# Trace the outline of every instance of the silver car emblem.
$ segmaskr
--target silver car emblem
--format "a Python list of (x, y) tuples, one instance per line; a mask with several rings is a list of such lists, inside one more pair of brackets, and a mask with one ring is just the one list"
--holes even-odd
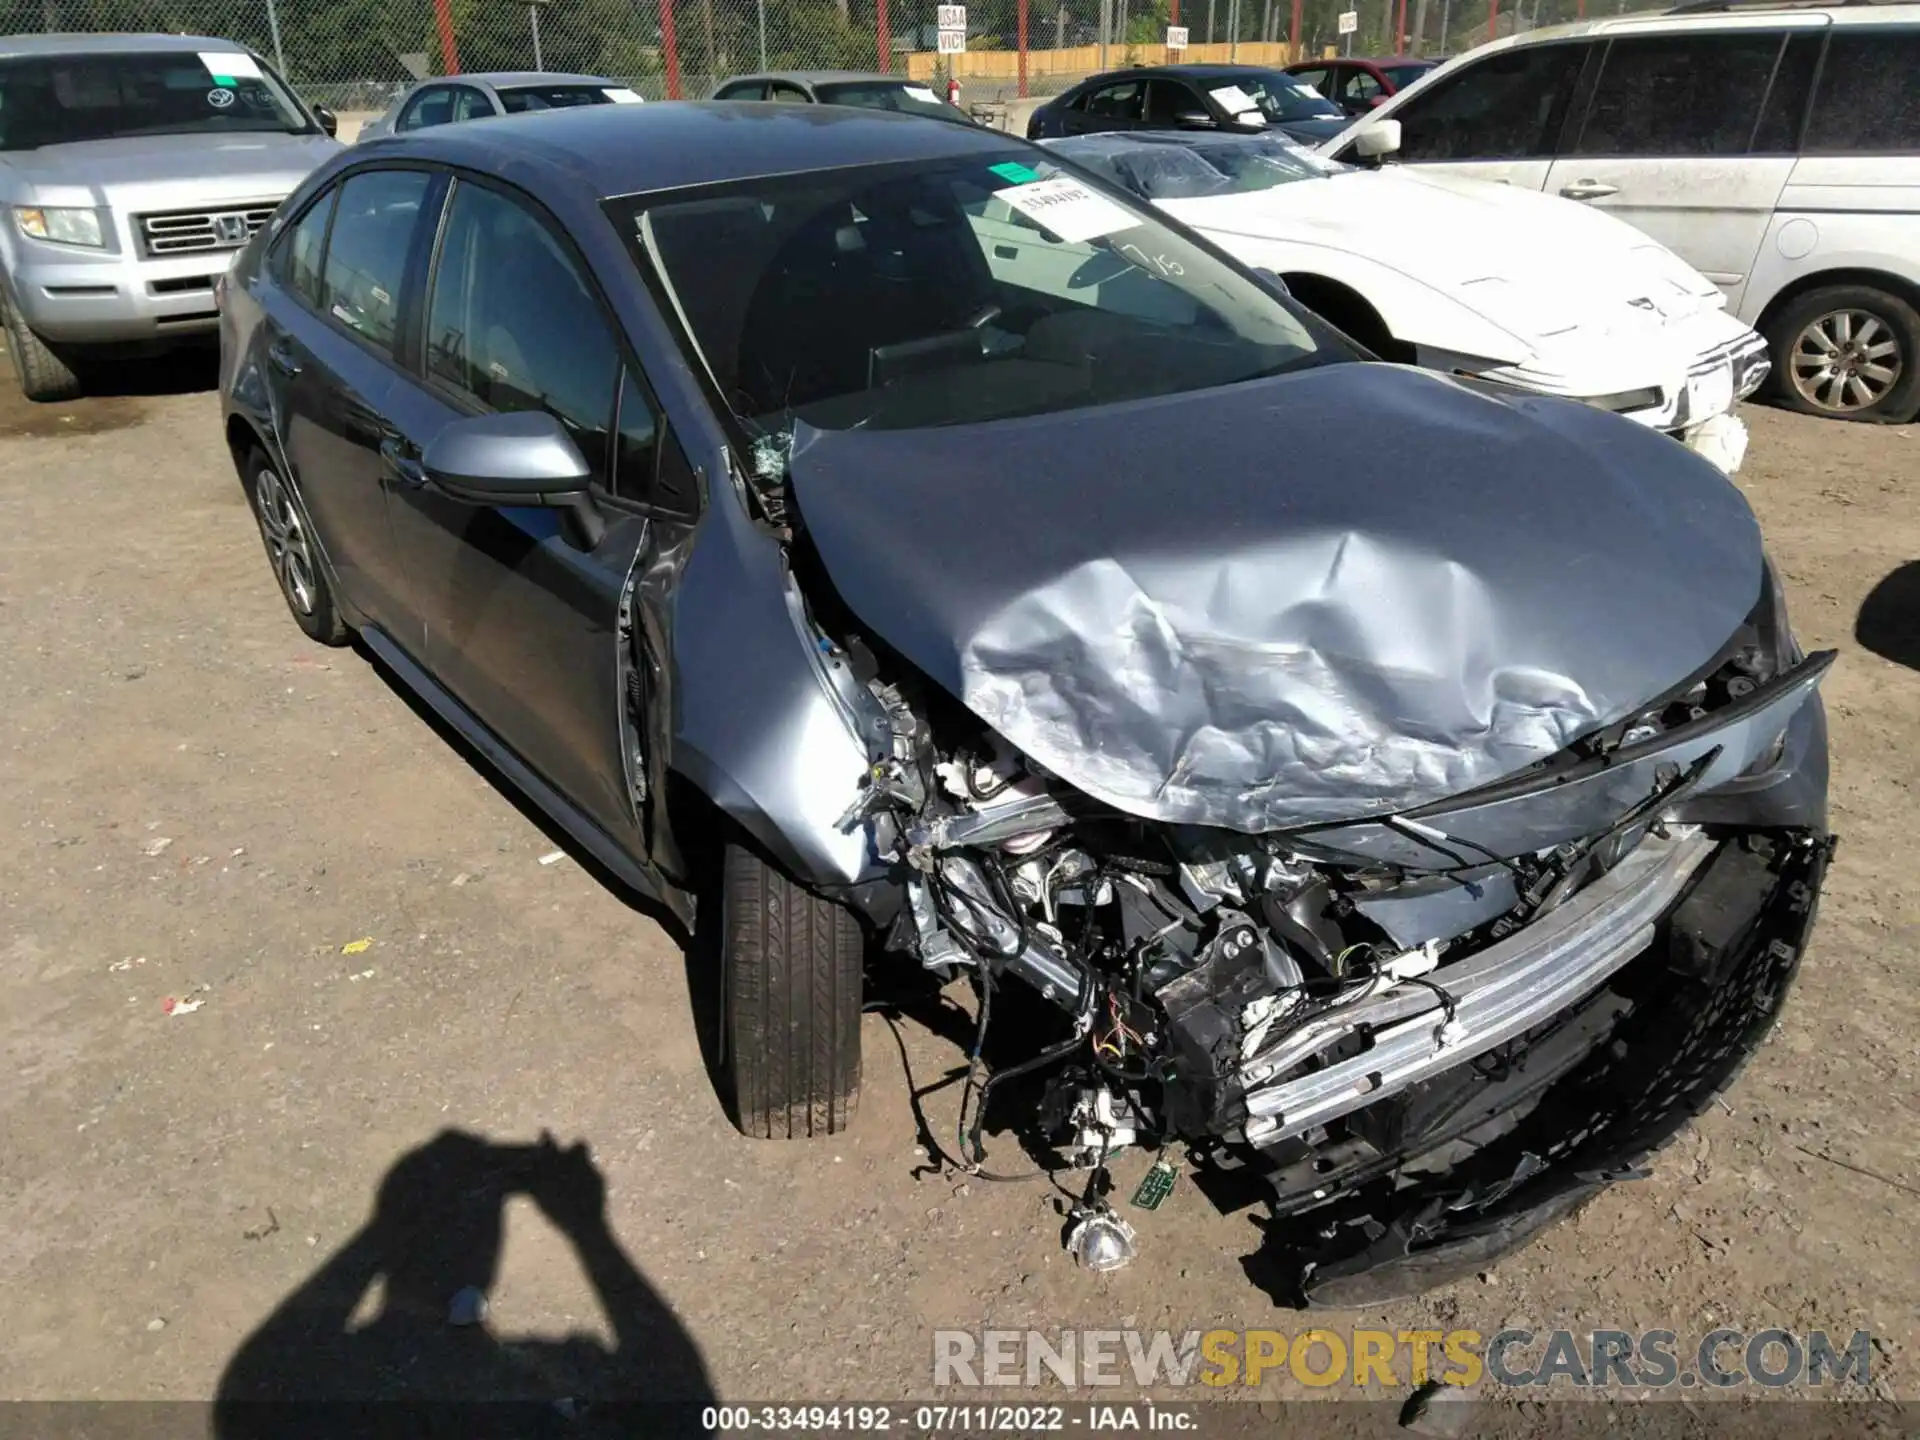
[(248, 226), (245, 216), (240, 214), (221, 214), (213, 217), (212, 223), (217, 238), (224, 243), (237, 245), (245, 242), (248, 237)]

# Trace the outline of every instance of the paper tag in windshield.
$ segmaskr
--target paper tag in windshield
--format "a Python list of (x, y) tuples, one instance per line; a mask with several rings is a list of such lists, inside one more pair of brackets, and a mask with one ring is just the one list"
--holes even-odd
[(628, 87), (603, 87), (602, 92), (609, 102), (620, 104), (642, 104), (644, 98)]
[(1311, 98), (1320, 99), (1326, 98), (1311, 83), (1300, 82), (1297, 87), (1300, 93)]
[(1039, 173), (1027, 166), (1018, 162), (1004, 162), (988, 167), (990, 172), (1017, 185), (1034, 183), (1040, 179)]
[(1251, 96), (1236, 85), (1227, 85), (1211, 89), (1209, 93), (1229, 115), (1238, 116), (1250, 111), (1258, 111), (1258, 106)]
[(236, 52), (198, 52), (198, 57), (218, 85), (232, 85), (241, 79), (261, 79), (261, 73), (255, 60), (249, 55)]
[(1064, 242), (1075, 243), (1134, 228), (1142, 222), (1123, 208), (1070, 177), (1058, 177), (999, 191), (996, 197)]
[(901, 88), (906, 95), (916, 100), (929, 103), (938, 103), (938, 98), (930, 88), (914, 85), (906, 85)]

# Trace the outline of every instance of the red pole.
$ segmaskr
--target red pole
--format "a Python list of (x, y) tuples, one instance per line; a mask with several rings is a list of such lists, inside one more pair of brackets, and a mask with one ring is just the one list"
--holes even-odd
[(450, 7), (450, 0), (435, 0), (436, 19), (443, 56), (443, 73), (447, 75), (457, 75), (461, 73)]
[(881, 74), (891, 74), (891, 46), (887, 0), (876, 0), (876, 27), (877, 67)]
[(1396, 15), (1393, 53), (1397, 55), (1405, 52), (1406, 38), (1406, 0), (1399, 0)]
[(678, 49), (672, 5), (674, 0), (660, 0), (661, 31), (666, 73), (667, 97), (676, 100), (682, 98)]
[[(1017, 14), (1018, 66), (1018, 98), (1027, 98), (1029, 93), (1028, 60), (1028, 33), (1029, 5), (1028, 0), (1018, 0)], [(1173, 0), (1175, 20), (1177, 21), (1178, 0)]]
[(1178, 26), (1180, 18), (1179, 0), (1170, 0), (1170, 7), (1169, 26)]
[(1491, 41), (1498, 38), (1498, 0), (1491, 0), (1490, 7), (1488, 29), (1488, 40)]
[(1295, 63), (1305, 58), (1301, 52), (1302, 0), (1293, 0), (1291, 13), (1290, 50), (1290, 60)]

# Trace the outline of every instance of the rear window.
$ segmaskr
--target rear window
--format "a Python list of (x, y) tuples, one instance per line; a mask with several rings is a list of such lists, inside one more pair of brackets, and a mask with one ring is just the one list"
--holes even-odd
[(1841, 154), (1910, 153), (1920, 150), (1920, 30), (1847, 29), (1836, 31), (1831, 38), (1803, 148), (1809, 153)]
[(0, 151), (27, 151), (50, 145), (146, 135), (257, 132), (301, 133), (313, 128), (301, 108), (253, 56), (229, 47), (205, 52), (137, 53), (16, 58), (0, 61)]
[(886, 110), (925, 115), (946, 119), (964, 118), (959, 111), (945, 102), (929, 87), (908, 83), (870, 82), (815, 84), (814, 93), (819, 103)]
[(499, 91), (502, 106), (510, 114), (613, 103), (615, 87), (576, 85), (548, 85), (521, 87)]

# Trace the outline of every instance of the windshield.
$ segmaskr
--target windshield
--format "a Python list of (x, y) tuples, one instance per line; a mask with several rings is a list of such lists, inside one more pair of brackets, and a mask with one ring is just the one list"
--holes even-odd
[(1277, 136), (1212, 136), (1162, 140), (1102, 134), (1045, 142), (1047, 148), (1089, 168), (1115, 184), (1147, 200), (1175, 200), (1264, 190), (1294, 181), (1321, 178), (1348, 168), (1320, 157)]
[(503, 108), (510, 114), (544, 110), (614, 103), (620, 87), (578, 85), (530, 85), (498, 91)]
[(819, 103), (888, 110), (932, 116), (949, 120), (965, 118), (959, 110), (940, 99), (932, 89), (921, 85), (878, 81), (815, 84), (814, 91)]
[(313, 128), (300, 107), (279, 83), (250, 55), (236, 51), (129, 53), (14, 58), (0, 61), (0, 150), (19, 151), (67, 143), (146, 135), (257, 132), (301, 133)]
[(1250, 97), (1270, 122), (1290, 122), (1320, 118), (1339, 118), (1343, 112), (1333, 103), (1297, 77), (1281, 71), (1262, 71), (1249, 74), (1235, 74), (1233, 84)]
[(1409, 86), (1433, 68), (1432, 64), (1421, 63), (1417, 64), (1389, 65), (1381, 67), (1383, 73), (1397, 90)]
[(641, 199), (633, 216), (640, 245), (722, 395), (741, 419), (762, 432), (787, 430), (796, 416), (821, 429), (920, 428), (1071, 409), (1203, 388), (1352, 357), (1263, 286), (1132, 205), (1064, 172), (1047, 177), (1029, 167), (1031, 149), (938, 162), (863, 167), (728, 184), (649, 206)]

